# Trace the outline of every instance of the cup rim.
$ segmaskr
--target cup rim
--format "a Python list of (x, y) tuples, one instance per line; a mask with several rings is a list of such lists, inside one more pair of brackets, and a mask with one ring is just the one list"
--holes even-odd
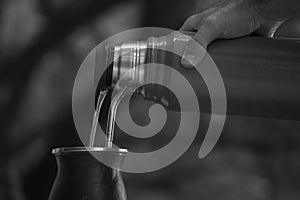
[(114, 148), (106, 147), (88, 147), (80, 146), (78, 147), (63, 147), (55, 148), (52, 150), (52, 154), (55, 155), (69, 154), (76, 153), (92, 153), (90, 154), (99, 153), (107, 152), (112, 153), (125, 154), (128, 152), (127, 149)]

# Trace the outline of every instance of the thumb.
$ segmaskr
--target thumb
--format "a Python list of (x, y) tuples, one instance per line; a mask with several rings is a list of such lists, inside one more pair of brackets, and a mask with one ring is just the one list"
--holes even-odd
[(197, 33), (193, 36), (193, 40), (190, 40), (186, 46), (183, 54), (182, 63), (183, 67), (188, 68), (197, 67), (201, 62), (206, 54), (206, 50), (208, 45), (214, 40), (220, 36), (220, 32), (213, 23), (204, 23), (199, 27)]

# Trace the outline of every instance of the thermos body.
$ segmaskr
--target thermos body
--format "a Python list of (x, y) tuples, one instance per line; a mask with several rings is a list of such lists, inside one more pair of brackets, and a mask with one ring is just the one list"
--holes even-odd
[[(218, 40), (212, 43), (208, 48), (208, 53), (216, 65), (220, 73), (224, 83), (226, 93), (227, 105), (227, 114), (292, 120), (300, 120), (300, 40), (275, 39), (262, 37), (248, 36), (249, 37), (227, 40)], [(132, 47), (127, 44), (120, 45), (117, 49), (127, 51), (131, 48), (140, 53), (140, 59), (132, 59), (134, 53), (130, 54), (124, 54), (111, 65), (110, 75), (105, 75), (112, 78), (107, 83), (112, 86), (126, 71), (144, 63), (155, 62), (169, 66), (175, 69), (189, 81), (195, 91), (201, 111), (210, 112), (211, 107), (210, 98), (206, 85), (199, 74), (195, 69), (186, 69), (181, 66), (180, 62), (181, 58), (173, 54), (152, 48), (145, 50), (147, 47), (146, 43), (131, 43)], [(161, 99), (169, 99), (168, 103), (164, 105), (169, 109), (176, 110), (180, 108), (172, 100), (167, 91), (155, 86), (150, 86), (138, 90), (146, 99), (156, 101), (161, 103)], [(153, 71), (144, 67), (134, 74), (128, 82), (132, 84), (136, 81), (145, 81), (145, 74), (152, 73), (151, 77), (167, 77), (168, 85), (181, 89), (177, 82), (179, 78), (177, 73), (168, 73)], [(179, 94), (188, 101), (191, 94), (183, 88)], [(149, 54), (153, 55), (149, 61)], [(138, 60), (133, 63), (133, 60)]]
[(227, 110), (228, 114), (283, 119), (296, 120), (300, 120), (300, 40), (275, 39), (256, 37), (247, 37), (226, 41), (216, 41), (210, 46), (208, 51), (217, 65), (222, 76), (225, 85), (227, 98)]

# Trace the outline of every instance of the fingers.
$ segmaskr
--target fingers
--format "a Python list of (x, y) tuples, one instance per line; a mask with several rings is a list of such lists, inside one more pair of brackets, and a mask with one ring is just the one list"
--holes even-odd
[[(218, 24), (214, 18), (213, 17), (209, 17), (205, 19), (203, 19), (201, 24), (198, 25), (197, 31), (193, 37), (193, 39), (197, 41), (202, 47), (200, 51), (198, 46), (196, 46), (192, 40), (188, 42), (188, 43), (185, 48), (182, 61), (182, 65), (186, 68), (190, 68), (195, 67), (199, 65), (206, 54), (206, 49), (208, 44), (209, 44), (214, 40), (220, 37), (222, 32)], [(191, 25), (194, 22), (190, 22)]]
[(195, 35), (196, 32), (194, 31), (190, 31), (180, 30), (178, 31), (186, 35), (191, 37)]
[(220, 8), (216, 7), (212, 7), (202, 12), (191, 16), (187, 19), (179, 30), (180, 31), (196, 31), (201, 23), (202, 23), (202, 19), (203, 20), (215, 12)]
[(187, 19), (179, 30), (180, 31), (195, 31), (198, 23), (199, 23), (201, 19), (198, 13), (197, 15), (193, 15), (191, 16)]
[(199, 26), (196, 33), (193, 37), (193, 39), (194, 39), (198, 42), (206, 49), (209, 44), (216, 39), (222, 36), (222, 30), (217, 19), (213, 17), (210, 17), (203, 20), (202, 24), (197, 25)]
[[(170, 51), (182, 56), (182, 60), (181, 61), (184, 67), (188, 68), (192, 68), (195, 62), (196, 63), (200, 63), (205, 54), (206, 50), (196, 41), (193, 38), (195, 34), (194, 32), (189, 32), (185, 31), (179, 32), (175, 31), (166, 36), (167, 41), (166, 50)], [(188, 49), (186, 48), (189, 47)]]
[(206, 49), (202, 47), (199, 43), (192, 39), (192, 40), (189, 41), (185, 47), (182, 58), (181, 63), (183, 67), (189, 69), (195, 67), (199, 65), (206, 54)]

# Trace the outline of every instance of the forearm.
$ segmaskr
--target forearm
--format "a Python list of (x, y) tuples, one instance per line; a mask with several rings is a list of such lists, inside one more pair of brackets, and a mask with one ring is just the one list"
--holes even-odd
[(300, 1), (298, 0), (253, 0), (255, 5), (256, 7), (257, 5), (257, 17), (260, 22), (260, 26), (258, 30), (256, 32), (260, 34), (266, 35), (270, 35), (273, 28), (273, 30), (283, 22), (290, 18), (292, 18), (300, 14)]

